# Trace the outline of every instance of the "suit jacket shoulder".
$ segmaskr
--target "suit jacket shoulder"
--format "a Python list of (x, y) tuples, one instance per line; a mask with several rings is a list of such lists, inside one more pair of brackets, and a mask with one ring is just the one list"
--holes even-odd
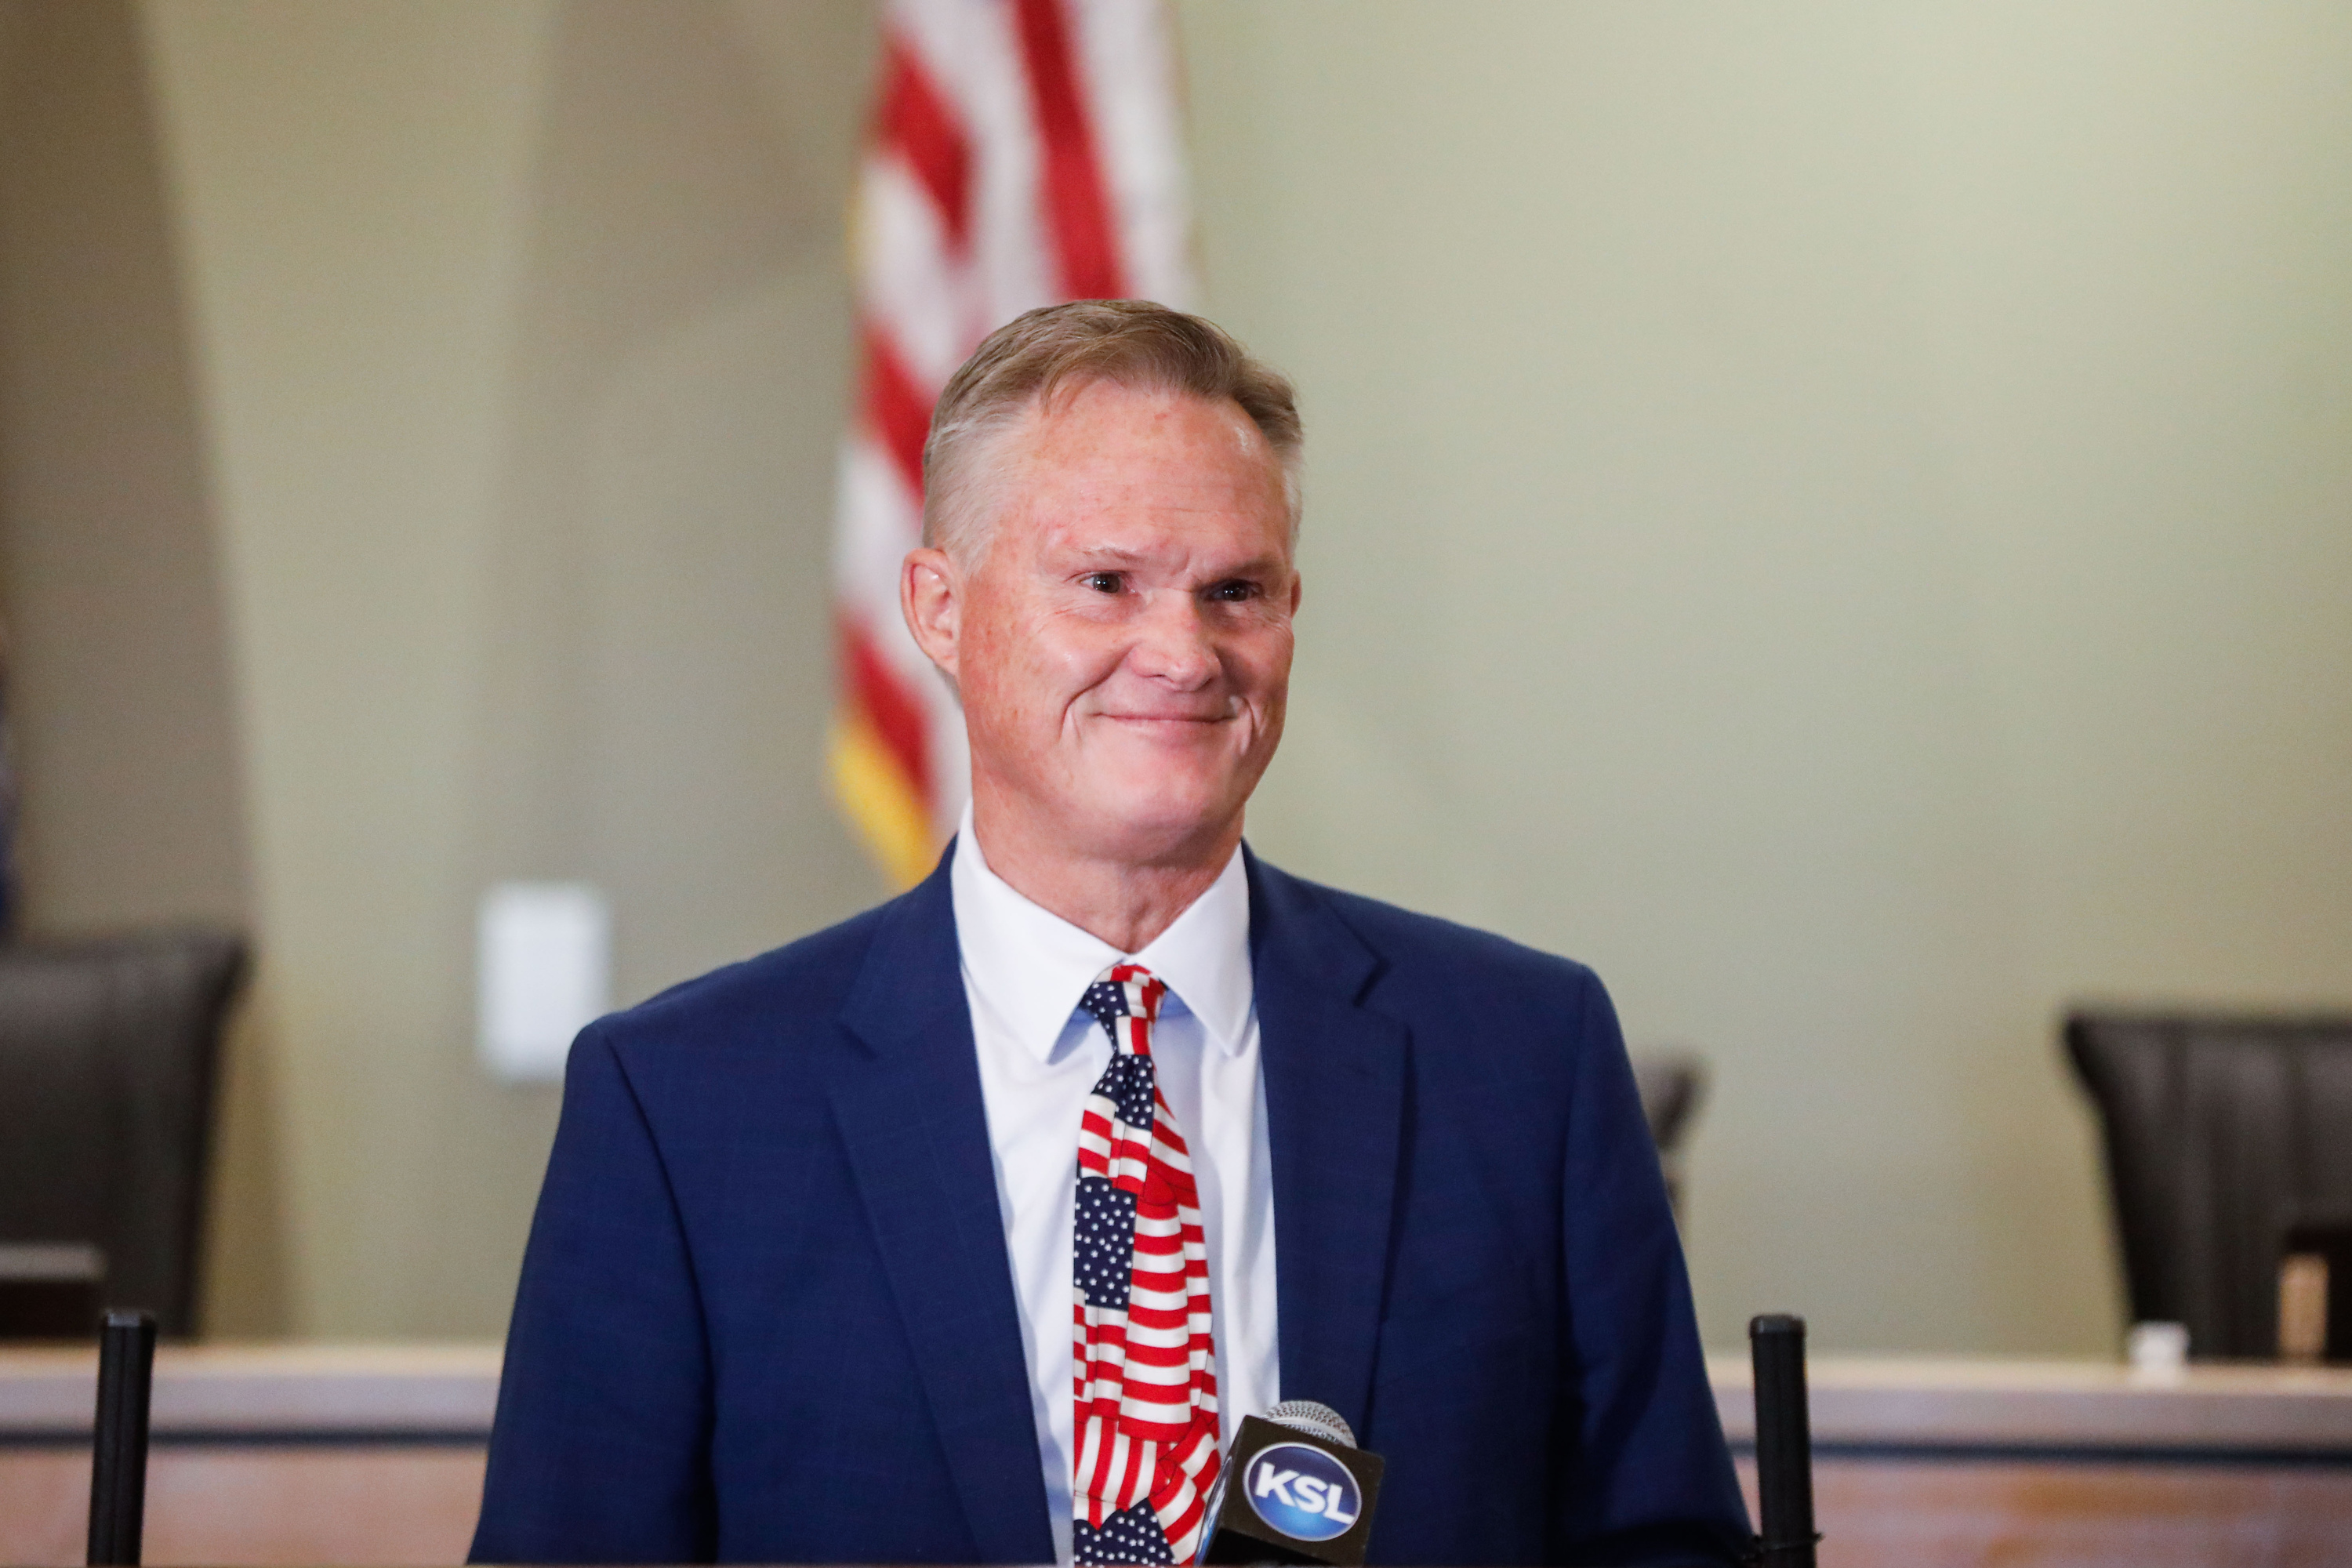
[(1454, 993), (1478, 987), (1497, 988), (1559, 1004), (1580, 999), (1599, 983), (1593, 971), (1586, 965), (1481, 929), (1321, 884), (1287, 873), (1253, 857), (1254, 868), (1263, 882), (1268, 911), (1277, 918), (1294, 918), (1297, 905), (1319, 903), (1377, 955), (1397, 981), (1419, 992)]
[[(1263, 911), (1284, 931), (1313, 930), (1318, 915), (1360, 945), (1365, 956), (1354, 998), (1365, 1009), (1409, 1022), (1427, 1064), (1442, 1070), (1448, 1061), (1488, 1074), (1530, 1073), (1549, 1079), (1565, 1095), (1579, 1068), (1602, 1067), (1623, 1055), (1613, 1010), (1598, 975), (1588, 965), (1483, 930), (1292, 876), (1253, 858)], [(1326, 937), (1318, 957), (1327, 963), (1339, 943)]]

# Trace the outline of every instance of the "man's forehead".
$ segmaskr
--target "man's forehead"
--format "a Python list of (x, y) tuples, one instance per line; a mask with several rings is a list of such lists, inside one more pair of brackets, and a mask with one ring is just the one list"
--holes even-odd
[(1184, 473), (1088, 475), (1058, 471), (1040, 475), (1028, 485), (1013, 477), (1004, 492), (999, 524), (1026, 535), (1033, 548), (1057, 553), (1083, 552), (1115, 565), (1121, 559), (1165, 558), (1171, 554), (1213, 554), (1225, 559), (1288, 559), (1289, 529), (1281, 489), (1253, 483), (1235, 484), (1212, 475)]
[[(1281, 462), (1246, 412), (1234, 402), (1098, 381), (1032, 405), (989, 441), (973, 474), (992, 556), (1002, 544), (1033, 559), (1046, 552), (1064, 563), (1078, 553), (1120, 552), (1187, 571), (1244, 575), (1289, 563), (1292, 541), (1289, 490)], [(1098, 559), (1087, 564), (1114, 567), (1120, 563)]]

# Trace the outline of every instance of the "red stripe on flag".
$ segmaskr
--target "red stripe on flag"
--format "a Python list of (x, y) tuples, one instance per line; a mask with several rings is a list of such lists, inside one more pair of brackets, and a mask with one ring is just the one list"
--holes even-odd
[[(1190, 1500), (1186, 1508), (1173, 1521), (1162, 1520), (1162, 1530), (1173, 1546), (1183, 1542), (1200, 1520), (1204, 1510), (1205, 1500), (1196, 1495)], [(1168, 1489), (1172, 1493), (1179, 1489), (1178, 1484), (1172, 1482)]]
[(1130, 1302), (1127, 1311), (1129, 1321), (1133, 1326), (1161, 1329), (1187, 1327), (1190, 1321), (1190, 1306), (1164, 1309), (1149, 1307)]
[(885, 662), (865, 628), (845, 618), (837, 624), (840, 654), (851, 697), (898, 765), (928, 810), (934, 801), (926, 721), (919, 703)]
[(953, 247), (961, 250), (967, 247), (971, 223), (971, 145), (959, 116), (904, 39), (894, 36), (887, 38), (877, 120), (877, 140), (898, 153), (930, 195)]
[(911, 374), (887, 338), (869, 322), (863, 335), (866, 367), (865, 410), (867, 421), (898, 467), (911, 494), (919, 498), (922, 495), (922, 457), (933, 400), (919, 390)]
[(1140, 1468), (1144, 1454), (1144, 1442), (1131, 1442), (1128, 1449), (1125, 1465), (1118, 1483), (1118, 1496), (1122, 1500), (1134, 1497), (1143, 1489), (1139, 1484), (1143, 1479)]
[(1105, 183), (1078, 83), (1063, 0), (1017, 0), (1019, 32), (1045, 162), (1044, 205), (1060, 267), (1061, 293), (1065, 299), (1118, 298), (1125, 293)]

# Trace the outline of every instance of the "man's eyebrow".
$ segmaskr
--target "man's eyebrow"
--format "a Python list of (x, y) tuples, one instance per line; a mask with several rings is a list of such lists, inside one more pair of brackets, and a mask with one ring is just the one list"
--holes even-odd
[[(1089, 569), (1132, 567), (1151, 564), (1153, 558), (1150, 553), (1127, 550), (1114, 546), (1074, 545), (1065, 552), (1067, 557)], [(1212, 581), (1238, 576), (1265, 575), (1281, 570), (1281, 557), (1268, 554), (1213, 569), (1203, 575)]]
[(1281, 555), (1264, 554), (1248, 558), (1223, 567), (1219, 574), (1227, 576), (1262, 574), (1281, 570), (1285, 563)]

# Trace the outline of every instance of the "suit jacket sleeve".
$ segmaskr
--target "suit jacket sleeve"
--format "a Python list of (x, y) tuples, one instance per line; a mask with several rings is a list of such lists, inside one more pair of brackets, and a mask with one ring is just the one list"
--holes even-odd
[(690, 1563), (712, 1560), (716, 1528), (708, 1459), (711, 1409), (709, 1356), (693, 1267), (659, 1150), (604, 1025), (592, 1025), (576, 1041), (569, 1060), (561, 1121), (528, 1246), (508, 1343), (473, 1561), (501, 1563)]
[(1705, 1369), (1681, 1246), (1613, 1009), (1597, 977), (1584, 972), (1580, 1037), (1567, 1137), (1564, 1215), (1569, 1385), (1560, 1392), (1564, 1418), (1574, 1424), (1553, 1492), (1556, 1561), (1586, 1563), (1726, 1563), (1739, 1561), (1752, 1538)]

